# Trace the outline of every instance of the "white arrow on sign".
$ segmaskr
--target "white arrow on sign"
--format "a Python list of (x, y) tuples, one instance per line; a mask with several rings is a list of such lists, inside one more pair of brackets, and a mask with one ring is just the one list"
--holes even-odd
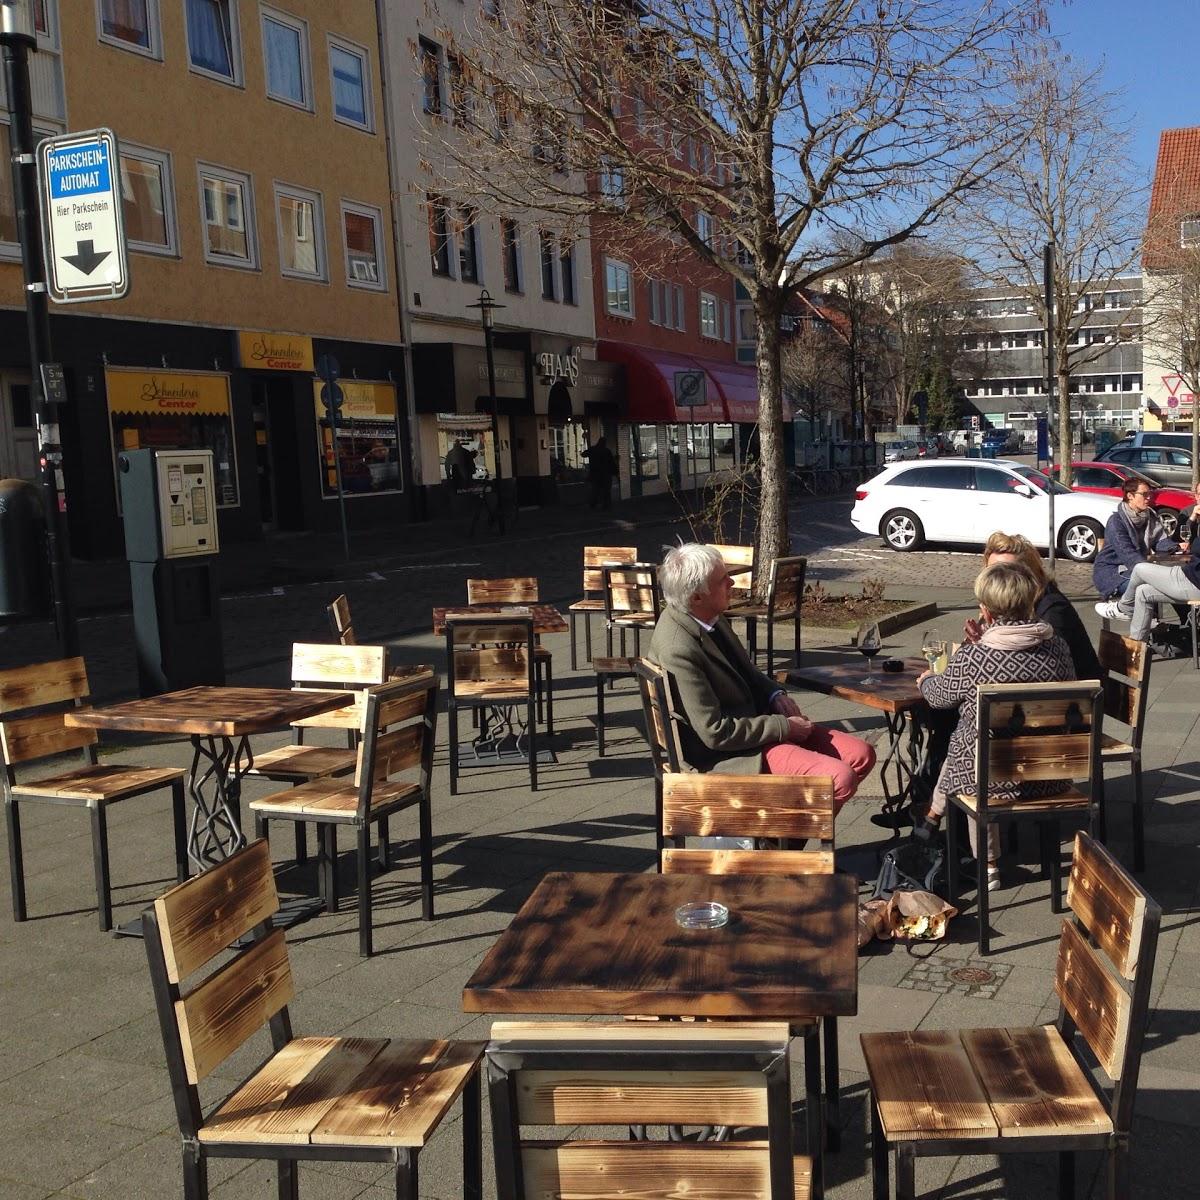
[(107, 128), (44, 139), (37, 148), (47, 288), (52, 299), (61, 303), (121, 298), (128, 290), (128, 274), (120, 189), (120, 159), (115, 135)]

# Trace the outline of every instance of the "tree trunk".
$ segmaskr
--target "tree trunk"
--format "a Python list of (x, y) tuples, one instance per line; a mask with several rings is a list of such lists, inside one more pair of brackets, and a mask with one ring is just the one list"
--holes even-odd
[(1072, 469), (1073, 451), (1073, 430), (1071, 420), (1071, 395), (1070, 391), (1071, 373), (1060, 366), (1057, 375), (1058, 401), (1058, 462), (1060, 473), (1059, 477), (1064, 486), (1071, 487), (1073, 475)]
[(1191, 479), (1193, 493), (1195, 493), (1198, 485), (1200, 485), (1200, 395), (1193, 386), (1191, 430), (1192, 474)]
[(784, 460), (781, 377), (780, 308), (774, 296), (759, 294), (755, 303), (758, 331), (756, 358), (758, 375), (760, 482), (759, 521), (755, 539), (756, 579), (766, 582), (773, 559), (790, 553), (790, 541), (788, 529), (787, 484)]

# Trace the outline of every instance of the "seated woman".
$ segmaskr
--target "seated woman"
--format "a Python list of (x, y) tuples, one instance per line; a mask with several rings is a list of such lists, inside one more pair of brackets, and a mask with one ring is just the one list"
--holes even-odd
[(1124, 481), (1122, 488), (1122, 501), (1107, 523), (1104, 534), (1104, 544), (1093, 564), (1093, 583), (1102, 600), (1110, 600), (1120, 596), (1125, 591), (1130, 573), (1137, 564), (1146, 562), (1154, 551), (1168, 552), (1176, 548), (1151, 505), (1152, 487), (1144, 479), (1134, 476)]
[[(1104, 618), (1132, 622), (1129, 637), (1142, 643), (1148, 639), (1157, 607), (1161, 603), (1186, 604), (1190, 601), (1200, 601), (1200, 539), (1187, 541), (1187, 557), (1176, 563), (1139, 563), (1130, 572), (1124, 592), (1119, 599), (1096, 605), (1096, 611)], [(1180, 618), (1186, 620), (1186, 606)]]
[[(975, 593), (980, 605), (981, 634), (977, 641), (963, 643), (940, 676), (925, 671), (917, 680), (925, 700), (935, 709), (957, 709), (959, 719), (950, 739), (949, 749), (926, 816), (917, 822), (914, 834), (926, 840), (939, 828), (950, 794), (973, 794), (976, 786), (975, 773), (977, 702), (978, 684), (1015, 682), (1028, 683), (1076, 679), (1067, 643), (1033, 613), (1040, 588), (1037, 579), (1021, 564), (1001, 561), (985, 568), (976, 579)], [(1049, 783), (995, 784), (988, 795), (1003, 799), (1034, 798), (1063, 790), (1064, 785), (1056, 781)], [(986, 885), (990, 891), (999, 889), (998, 839), (994, 825), (988, 828)], [(972, 835), (972, 849), (979, 854)]]

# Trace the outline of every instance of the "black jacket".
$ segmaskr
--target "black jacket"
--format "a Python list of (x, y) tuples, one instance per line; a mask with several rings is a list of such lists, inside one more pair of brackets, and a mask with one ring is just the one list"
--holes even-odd
[(1068, 598), (1051, 581), (1036, 606), (1035, 615), (1050, 626), (1067, 644), (1075, 670), (1076, 678), (1082, 680), (1098, 679), (1102, 677), (1100, 664), (1089, 636), (1078, 613)]

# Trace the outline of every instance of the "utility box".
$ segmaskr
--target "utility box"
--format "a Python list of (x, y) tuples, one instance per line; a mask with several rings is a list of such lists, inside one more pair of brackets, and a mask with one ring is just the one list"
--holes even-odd
[(219, 545), (211, 450), (171, 451), (143, 449), (122, 452), (117, 459), (127, 558), (129, 562), (140, 690), (143, 697), (203, 684), (223, 685), (224, 675), (217, 564)]
[(49, 569), (46, 541), (46, 525), (40, 491), (33, 483), (19, 479), (2, 479), (0, 483), (0, 618), (46, 617), (50, 610)]

